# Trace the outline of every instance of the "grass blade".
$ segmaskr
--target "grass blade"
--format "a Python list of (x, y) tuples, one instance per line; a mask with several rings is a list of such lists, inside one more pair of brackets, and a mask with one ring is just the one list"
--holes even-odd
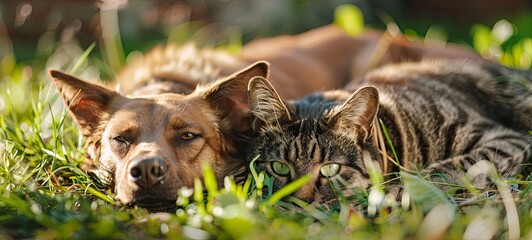
[(271, 195), (271, 196), (266, 203), (269, 205), (272, 205), (284, 198), (295, 192), (308, 182), (310, 179), (310, 175), (306, 175), (288, 184), (282, 188)]
[(449, 200), (449, 198), (439, 189), (435, 185), (431, 184), (420, 177), (415, 175), (409, 174), (405, 172), (400, 173), (406, 191), (415, 202), (420, 205), (425, 213), (430, 211), (434, 207), (440, 204), (446, 204), (444, 205), (454, 206), (455, 204)]

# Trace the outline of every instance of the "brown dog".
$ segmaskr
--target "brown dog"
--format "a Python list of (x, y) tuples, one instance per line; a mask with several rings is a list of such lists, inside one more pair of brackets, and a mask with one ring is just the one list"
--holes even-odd
[[(94, 174), (106, 184), (114, 185), (117, 197), (124, 204), (142, 206), (154, 211), (174, 209), (178, 189), (184, 186), (192, 187), (194, 178), (201, 178), (202, 164), (213, 166), (218, 182), (228, 175), (238, 175), (245, 172), (243, 149), (239, 148), (243, 136), (249, 129), (249, 111), (247, 99), (247, 86), (250, 79), (256, 76), (268, 77), (268, 63), (260, 62), (244, 68), (257, 60), (268, 60), (272, 66), (270, 79), (283, 99), (298, 98), (311, 92), (342, 87), (353, 76), (353, 72), (362, 73), (369, 70), (370, 66), (405, 60), (417, 60), (433, 51), (416, 45), (411, 45), (403, 38), (395, 38), (388, 42), (386, 48), (381, 47), (385, 32), (370, 32), (354, 39), (335, 26), (327, 26), (295, 36), (284, 36), (258, 41), (245, 46), (241, 54), (236, 56), (206, 49), (197, 49), (192, 46), (178, 47), (174, 46), (160, 47), (132, 62), (118, 75), (115, 86), (106, 88), (57, 71), (50, 71), (51, 77), (83, 134), (87, 139), (84, 169)], [(375, 50), (376, 46), (383, 50), (378, 57), (367, 55)], [(373, 58), (376, 64), (366, 64), (364, 58)], [(358, 67), (362, 61), (365, 67)]]
[(236, 139), (248, 123), (244, 121), (248, 108), (241, 108), (248, 102), (246, 93), (248, 81), (255, 76), (267, 77), (268, 65), (264, 62), (259, 62), (231, 76), (201, 86), (188, 95), (168, 93), (129, 98), (101, 86), (83, 81), (72, 76), (54, 70), (50, 71), (54, 84), (60, 93), (83, 134), (87, 139), (86, 145), (87, 157), (92, 163), (91, 169), (100, 178), (110, 183), (114, 180), (118, 199), (125, 204), (134, 204), (153, 210), (169, 210), (175, 208), (176, 193), (182, 186), (193, 186), (194, 178), (202, 176), (202, 164), (208, 164), (213, 168), (220, 181), (224, 176), (241, 174), (245, 170), (238, 153)]

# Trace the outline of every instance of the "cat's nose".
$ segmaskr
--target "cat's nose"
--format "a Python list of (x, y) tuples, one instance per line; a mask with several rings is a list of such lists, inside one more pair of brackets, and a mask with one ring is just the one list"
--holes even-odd
[(294, 193), (294, 196), (308, 203), (312, 203), (315, 199), (316, 198), (315, 195), (316, 190), (313, 184), (308, 183)]
[(157, 157), (151, 158), (143, 158), (134, 160), (130, 165), (129, 172), (129, 176), (131, 180), (141, 187), (147, 188), (155, 185), (161, 182), (165, 177), (168, 168), (165, 162), (161, 158)]

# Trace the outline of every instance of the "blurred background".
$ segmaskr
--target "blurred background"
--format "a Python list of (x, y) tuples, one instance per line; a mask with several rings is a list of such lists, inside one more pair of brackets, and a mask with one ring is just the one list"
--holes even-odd
[[(109, 77), (124, 63), (131, 52), (147, 50), (154, 45), (167, 42), (181, 42), (192, 40), (201, 46), (224, 47), (231, 51), (238, 51), (238, 46), (253, 39), (282, 34), (293, 34), (334, 22), (335, 11), (339, 5), (352, 4), (362, 11), (365, 27), (384, 29), (387, 24), (394, 23), (407, 35), (422, 37), (428, 36), (447, 41), (468, 44), (486, 56), (491, 55), (501, 59), (504, 52), (512, 52), (515, 45), (525, 48), (532, 43), (523, 43), (523, 39), (530, 39), (532, 35), (532, 0), (316, 0), (152, 0), (0, 0), (0, 60), (5, 64), (37, 61), (46, 62), (58, 49), (60, 45), (75, 43), (79, 48), (63, 49), (63, 54), (90, 49), (90, 55), (105, 59), (105, 63), (94, 63), (104, 77)], [(496, 42), (498, 49), (484, 42)]]

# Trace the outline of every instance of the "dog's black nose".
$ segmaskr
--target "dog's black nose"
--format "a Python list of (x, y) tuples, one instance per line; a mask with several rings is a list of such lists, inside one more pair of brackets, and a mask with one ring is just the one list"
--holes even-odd
[(137, 184), (142, 187), (150, 187), (162, 181), (168, 169), (166, 163), (162, 159), (158, 158), (146, 158), (144, 159), (137, 159), (130, 165), (129, 174), (133, 181)]

